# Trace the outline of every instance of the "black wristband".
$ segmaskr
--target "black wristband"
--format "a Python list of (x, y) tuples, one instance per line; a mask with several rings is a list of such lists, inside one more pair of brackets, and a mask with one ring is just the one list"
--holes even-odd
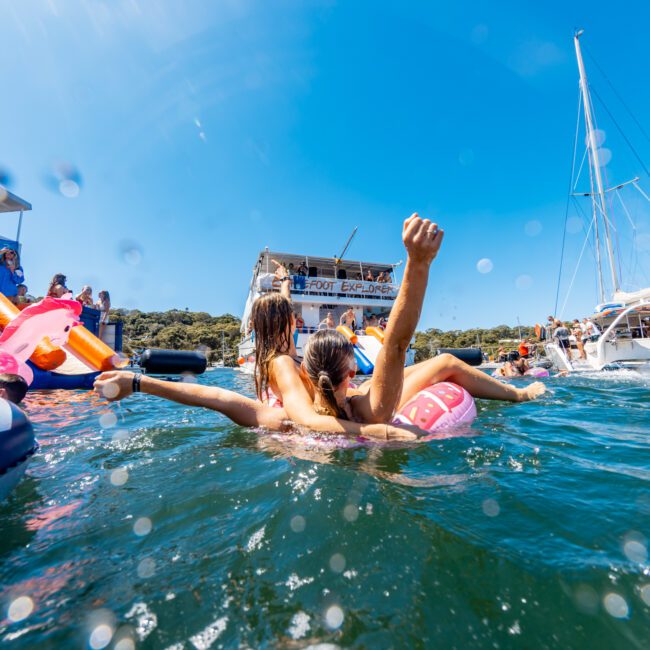
[(140, 385), (142, 377), (142, 373), (135, 373), (133, 377), (132, 388), (133, 393), (141, 392), (141, 388)]
[(279, 280), (282, 282), (287, 281), (289, 281), (291, 280), (290, 276), (285, 276)]

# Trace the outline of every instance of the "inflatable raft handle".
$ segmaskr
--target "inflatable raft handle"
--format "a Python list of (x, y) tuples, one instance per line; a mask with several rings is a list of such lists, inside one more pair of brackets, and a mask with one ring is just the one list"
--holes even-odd
[(356, 334), (348, 327), (344, 325), (340, 325), (335, 329), (341, 333), (349, 340), (352, 345), (356, 345), (358, 338)]

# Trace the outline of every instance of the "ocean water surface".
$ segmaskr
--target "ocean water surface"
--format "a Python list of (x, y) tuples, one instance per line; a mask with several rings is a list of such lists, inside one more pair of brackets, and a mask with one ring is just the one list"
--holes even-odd
[[(234, 425), (217, 413), (175, 405), (143, 394), (110, 406), (89, 392), (56, 392), (29, 395), (26, 403), (42, 447), (12, 497), (0, 506), (0, 645), (13, 648), (277, 648), (521, 648), (650, 648), (650, 406), (650, 379), (631, 373), (548, 379), (549, 393), (539, 402), (518, 405), (478, 401), (479, 415), (469, 435), (402, 447), (335, 450), (299, 448)], [(198, 380), (252, 394), (251, 379), (232, 370), (216, 370)]]

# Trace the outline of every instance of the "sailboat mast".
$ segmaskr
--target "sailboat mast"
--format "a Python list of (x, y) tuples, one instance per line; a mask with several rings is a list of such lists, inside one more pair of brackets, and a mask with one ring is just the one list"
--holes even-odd
[(596, 191), (591, 198), (594, 203), (594, 210), (600, 210), (605, 228), (605, 241), (607, 245), (607, 255), (609, 259), (609, 267), (612, 277), (612, 287), (615, 294), (619, 289), (618, 278), (614, 256), (614, 250), (612, 246), (612, 240), (609, 230), (609, 220), (607, 216), (607, 208), (605, 200), (605, 191), (603, 187), (603, 180), (600, 168), (600, 160), (598, 156), (598, 145), (594, 131), (594, 121), (589, 93), (589, 86), (580, 48), (580, 36), (584, 30), (580, 30), (572, 37), (576, 50), (576, 57), (578, 61), (578, 69), (580, 73), (580, 88), (582, 92), (582, 101), (585, 113), (585, 125), (587, 132), (587, 140), (592, 168), (596, 185)]

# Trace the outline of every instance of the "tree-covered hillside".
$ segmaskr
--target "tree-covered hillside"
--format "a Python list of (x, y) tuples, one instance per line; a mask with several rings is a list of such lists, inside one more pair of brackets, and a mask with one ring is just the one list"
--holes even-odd
[[(220, 360), (222, 356), (222, 332), (226, 351), (225, 360), (227, 365), (236, 365), (237, 345), (240, 339), (240, 320), (233, 315), (212, 316), (205, 312), (194, 312), (175, 310), (148, 313), (135, 310), (111, 310), (112, 320), (121, 320), (124, 325), (124, 349), (127, 354), (138, 352), (145, 348), (157, 348), (191, 350), (201, 349), (207, 353), (210, 361)], [(493, 354), (498, 346), (498, 340), (519, 339), (519, 329), (504, 325), (489, 329), (479, 329), (444, 331), (433, 329), (415, 333), (416, 360), (421, 361), (432, 356), (437, 348), (456, 348), (480, 345), (484, 351)], [(521, 332), (524, 337), (533, 336), (533, 328), (521, 326)]]

